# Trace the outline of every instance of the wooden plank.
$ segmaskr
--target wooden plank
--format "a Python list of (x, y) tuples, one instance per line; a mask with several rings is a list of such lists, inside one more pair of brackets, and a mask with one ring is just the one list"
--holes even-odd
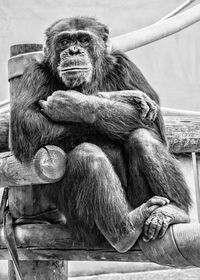
[(171, 153), (177, 154), (195, 152), (200, 152), (200, 117), (196, 116), (168, 116), (164, 117), (166, 129), (166, 133), (169, 144), (169, 149)]
[(10, 57), (11, 57), (22, 54), (32, 52), (37, 52), (42, 50), (43, 48), (43, 44), (37, 44), (33, 43), (35, 44), (20, 44), (12, 45), (10, 48)]
[[(187, 115), (185, 116), (166, 116), (164, 117), (166, 128), (166, 132), (167, 138), (169, 142), (169, 148), (171, 152), (175, 154), (195, 152), (200, 152), (200, 116), (193, 115), (191, 116)], [(2, 114), (0, 110), (0, 152), (7, 151), (8, 149), (8, 141), (9, 119), (9, 112), (3, 112)]]
[[(71, 235), (67, 227), (68, 226), (60, 225), (35, 224), (31, 225), (19, 225), (15, 227), (16, 242), (17, 242), (19, 256), (20, 260), (79, 260), (98, 261), (96, 260), (107, 261), (118, 261), (135, 262), (148, 261), (137, 244), (129, 251), (125, 253), (119, 253), (115, 250), (107, 243), (105, 243), (101, 246), (86, 246), (83, 242), (79, 242), (75, 240)], [(2, 226), (0, 226), (0, 259), (10, 259), (10, 257), (7, 250), (3, 233)]]
[[(66, 250), (62, 249), (62, 250), (51, 249), (45, 248), (46, 249), (30, 248), (18, 248), (18, 253), (20, 261), (23, 260), (27, 261), (36, 260), (44, 261), (55, 260), (78, 261), (107, 261), (130, 262), (151, 262), (144, 255), (141, 251), (131, 250), (126, 253), (120, 253), (112, 251), (94, 250), (85, 249), (81, 250)], [(11, 260), (11, 258), (7, 250), (8, 249), (0, 249), (0, 260)]]
[(14, 78), (18, 78), (22, 76), (24, 72), (24, 71), (31, 62), (36, 61), (41, 62), (41, 61), (43, 58), (43, 53), (38, 51), (39, 52), (29, 52), (16, 56), (13, 57), (8, 60), (8, 79), (9, 81), (13, 79)]
[(4, 109), (4, 112), (2, 109), (2, 113), (0, 115), (0, 153), (3, 152), (8, 151), (8, 137), (9, 127), (8, 129), (9, 125), (9, 111)]
[[(9, 195), (8, 199), (9, 207), (10, 212), (13, 218), (17, 218), (19, 216), (24, 216), (38, 214), (38, 209), (40, 213), (50, 209), (52, 205), (40, 191), (41, 185), (35, 185), (33, 189), (29, 184), (29, 188), (24, 187), (12, 188), (9, 189)], [(65, 155), (59, 147), (59, 154), (58, 151), (58, 147), (52, 149), (49, 155), (48, 150), (44, 151), (45, 149), (38, 151), (42, 151), (39, 157), (35, 158), (33, 162), (35, 169), (36, 173), (42, 180), (50, 183), (53, 180), (55, 183), (55, 178), (60, 180), (64, 174), (65, 170)], [(35, 44), (19, 44), (21, 45), (11, 46), (11, 56), (16, 55), (14, 62), (11, 57), (8, 63), (8, 73), (15, 68), (18, 72), (22, 64), (19, 60), (21, 54), (28, 53), (32, 51), (37, 51), (41, 50), (42, 46)], [(16, 97), (17, 92), (16, 90), (20, 82), (22, 77), (20, 74), (12, 78), (9, 73), (10, 96), (11, 103)], [(33, 271), (34, 267), (33, 263), (27, 261), (26, 267), (24, 267), (22, 262), (21, 269), (24, 276), (24, 280), (35, 279)], [(54, 268), (53, 272), (56, 272), (56, 280), (63, 280), (63, 275), (58, 273), (63, 270), (63, 262), (55, 260), (54, 263)], [(48, 272), (53, 268), (53, 264), (47, 263), (46, 268), (45, 275), (41, 273), (37, 276), (38, 280), (48, 279)], [(29, 56), (29, 60), (24, 60), (23, 66), (26, 67), (28, 63), (34, 59), (38, 59)], [(14, 275), (10, 277), (10, 280), (16, 280)], [(10, 164), (7, 164), (8, 168), (9, 168)], [(29, 171), (26, 169), (27, 173)], [(49, 279), (53, 279), (52, 277)]]

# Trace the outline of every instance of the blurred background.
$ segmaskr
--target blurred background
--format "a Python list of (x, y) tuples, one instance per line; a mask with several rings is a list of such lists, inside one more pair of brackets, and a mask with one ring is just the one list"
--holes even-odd
[[(83, 15), (94, 16), (109, 26), (111, 37), (118, 35), (144, 27), (155, 22), (184, 2), (184, 0), (175, 0), (171, 1), (159, 0), (84, 0), (16, 0), (0, 0), (0, 101), (8, 98), (7, 65), (7, 61), (9, 58), (9, 51), (10, 45), (20, 43), (43, 43), (44, 39), (44, 30), (55, 20), (64, 17), (79, 15)], [(161, 98), (162, 105), (168, 107), (192, 110), (200, 110), (200, 38), (199, 34), (200, 26), (200, 22), (177, 34), (128, 53), (128, 54), (139, 67), (159, 94)], [(200, 2), (196, 0), (195, 4)]]
[[(44, 43), (44, 30), (55, 20), (65, 17), (80, 15), (94, 16), (109, 26), (111, 37), (130, 32), (149, 25), (157, 21), (184, 2), (184, 0), (175, 0), (171, 1), (159, 0), (66, 0), (0, 0), (0, 101), (9, 98), (9, 85), (7, 81), (7, 62), (9, 58), (9, 49), (11, 45), (22, 43)], [(160, 95), (162, 106), (181, 109), (200, 111), (200, 22), (177, 34), (128, 53), (127, 54), (138, 66), (154, 88)], [(184, 270), (179, 270), (167, 269), (154, 264), (109, 263), (69, 262), (69, 274), (76, 279), (80, 279), (79, 277), (86, 276), (86, 280), (88, 275), (99, 275), (91, 279), (145, 279), (182, 279), (200, 279), (200, 269)], [(7, 279), (7, 262), (0, 261), (0, 280)], [(200, 1), (196, 1), (195, 4), (200, 3)]]

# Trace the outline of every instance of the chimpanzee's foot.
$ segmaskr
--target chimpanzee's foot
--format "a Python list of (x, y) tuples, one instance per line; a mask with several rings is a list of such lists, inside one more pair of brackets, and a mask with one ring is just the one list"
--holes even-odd
[(143, 232), (143, 240), (147, 242), (151, 240), (155, 240), (157, 238), (162, 238), (171, 224), (182, 223), (189, 223), (190, 219), (188, 213), (185, 211), (177, 207), (177, 206), (173, 204), (169, 204), (165, 206), (155, 210), (146, 220), (144, 225)]
[[(169, 203), (170, 202), (167, 198), (156, 196), (154, 196), (145, 203), (128, 214), (127, 221), (124, 222), (124, 224), (128, 225), (128, 228), (125, 228), (125, 233), (114, 237), (113, 236), (109, 236), (103, 232), (102, 232), (111, 245), (115, 248), (118, 252), (123, 253), (127, 251), (134, 245), (142, 231), (144, 223), (154, 210)], [(120, 227), (124, 229), (124, 225)]]

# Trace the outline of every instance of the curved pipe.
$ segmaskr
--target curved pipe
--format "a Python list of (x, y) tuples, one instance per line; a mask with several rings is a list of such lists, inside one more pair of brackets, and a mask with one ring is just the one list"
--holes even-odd
[(126, 52), (140, 47), (153, 42), (161, 39), (171, 35), (182, 30), (199, 21), (200, 21), (200, 4), (198, 4), (186, 11), (173, 17), (167, 19), (156, 23), (144, 28), (116, 37), (111, 40), (113, 49), (117, 49)]
[(182, 4), (166, 15), (159, 20), (158, 22), (166, 19), (176, 15), (186, 8), (194, 2), (197, 0), (188, 0)]
[(158, 239), (150, 242), (145, 242), (141, 239), (139, 240), (139, 244), (145, 256), (151, 261), (162, 265), (166, 265), (176, 267), (180, 267), (193, 266), (200, 267), (200, 224), (190, 223), (192, 224), (180, 224), (172, 225), (163, 237), (162, 239)]
[(193, 111), (185, 110), (170, 108), (165, 107), (161, 107), (161, 109), (163, 116), (174, 116), (178, 117), (176, 116), (182, 117), (180, 116), (184, 117), (188, 116), (189, 117), (194, 117), (192, 116), (200, 117), (200, 112), (198, 111)]

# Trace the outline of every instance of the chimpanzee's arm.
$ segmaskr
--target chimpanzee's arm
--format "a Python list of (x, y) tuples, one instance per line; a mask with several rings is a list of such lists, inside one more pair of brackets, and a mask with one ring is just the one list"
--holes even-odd
[(137, 110), (133, 103), (128, 101), (124, 102), (118, 102), (118, 101), (106, 98), (102, 98), (102, 96), (86, 95), (76, 91), (55, 91), (52, 95), (47, 98), (47, 101), (41, 100), (39, 103), (41, 107), (41, 111), (49, 117), (54, 121), (61, 122), (73, 122), (86, 123), (91, 125), (91, 127), (95, 127), (99, 131), (108, 135), (113, 139), (124, 139), (135, 129), (143, 127), (147, 128), (150, 124), (146, 124), (139, 118)]
[[(117, 62), (116, 63), (117, 73), (121, 73), (117, 80), (117, 84), (120, 89), (125, 90), (123, 89), (131, 90), (136, 89), (134, 90), (139, 90), (143, 92), (148, 95), (151, 99), (152, 100), (156, 102), (156, 104), (160, 105), (160, 102), (158, 94), (156, 92), (151, 86), (145, 77), (137, 66), (123, 53), (119, 51), (115, 51), (113, 54)], [(155, 128), (159, 134), (161, 139), (164, 144), (166, 144), (166, 139), (164, 121), (160, 109), (157, 114), (157, 116), (155, 120)]]
[(159, 110), (159, 105), (154, 101), (145, 93), (139, 90), (120, 90), (120, 91), (100, 92), (98, 92), (97, 96), (111, 100), (119, 102), (127, 103), (134, 106), (138, 111), (138, 114), (141, 119), (146, 123), (155, 121), (157, 114)]
[(27, 161), (31, 160), (33, 156), (42, 145), (48, 144), (52, 142), (56, 139), (57, 140), (65, 134), (67, 133), (67, 127), (64, 126), (58, 123), (54, 123), (41, 114), (38, 104), (38, 100), (50, 94), (50, 90), (48, 77), (37, 64), (33, 64), (35, 65), (30, 66), (24, 74), (21, 82), (17, 90), (16, 96), (11, 105), (11, 148), (13, 152), (17, 159), (21, 161)]

